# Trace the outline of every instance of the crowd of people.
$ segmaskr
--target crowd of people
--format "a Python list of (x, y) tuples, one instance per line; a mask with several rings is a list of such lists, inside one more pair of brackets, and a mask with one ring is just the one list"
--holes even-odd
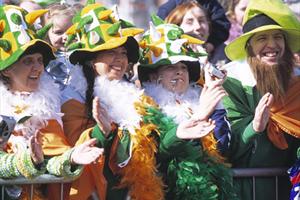
[[(72, 182), (64, 184), (63, 200), (88, 200), (92, 199), (109, 200), (195, 200), (241, 200), (262, 199), (297, 200), (300, 195), (300, 58), (300, 20), (287, 3), (280, 0), (236, 0), (228, 1), (206, 0), (179, 0), (155, 1), (159, 6), (157, 15), (152, 14), (147, 24), (140, 28), (122, 17), (122, 1), (116, 1), (121, 7), (107, 5), (94, 0), (76, 1), (27, 0), (19, 2), (4, 1), (0, 9), (0, 179), (10, 179), (21, 176), (31, 179), (45, 173), (57, 176), (77, 178)], [(232, 168), (286, 168), (289, 176), (281, 176), (276, 183), (272, 177), (257, 177), (254, 184), (251, 178), (233, 179)], [(34, 199), (60, 199), (60, 185), (54, 183), (34, 187)], [(0, 192), (6, 199), (30, 199), (30, 188), (25, 185), (8, 187)], [(140, 23), (147, 18), (139, 18)]]

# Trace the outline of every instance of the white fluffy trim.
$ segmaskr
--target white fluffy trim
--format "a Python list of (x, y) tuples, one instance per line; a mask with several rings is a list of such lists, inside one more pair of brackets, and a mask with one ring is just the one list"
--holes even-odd
[(61, 125), (62, 123), (61, 118), (62, 114), (60, 111), (60, 94), (59, 89), (49, 75), (44, 72), (42, 76), (41, 76), (39, 88), (34, 92), (30, 93), (20, 92), (13, 92), (8, 89), (7, 86), (0, 82), (0, 92), (1, 96), (0, 113), (1, 115), (12, 116), (17, 121), (26, 116), (32, 116), (27, 120), (23, 123), (17, 125), (15, 128), (16, 131), (24, 130), (27, 135), (28, 136), (32, 135), (35, 131), (44, 127), (47, 125), (47, 120), (53, 119), (57, 120)]
[(94, 95), (99, 97), (101, 106), (103, 106), (108, 113), (112, 120), (117, 123), (122, 127), (126, 128), (132, 131), (134, 127), (138, 129), (141, 117), (136, 111), (135, 106), (134, 108), (134, 103), (140, 101), (140, 98), (143, 93), (143, 90), (140, 90), (130, 83), (123, 81), (113, 80), (111, 81), (104, 76), (98, 76), (95, 81), (94, 91)]
[(167, 90), (168, 89), (163, 88), (159, 83), (159, 85), (152, 83), (144, 83), (145, 93), (155, 99), (156, 102), (167, 116), (173, 117), (177, 123), (179, 123), (188, 119), (191, 117), (191, 110), (195, 115), (198, 109), (197, 108), (199, 105), (199, 97), (201, 92), (201, 88), (199, 86), (195, 85), (190, 85), (188, 89), (184, 94), (180, 95), (177, 94)]

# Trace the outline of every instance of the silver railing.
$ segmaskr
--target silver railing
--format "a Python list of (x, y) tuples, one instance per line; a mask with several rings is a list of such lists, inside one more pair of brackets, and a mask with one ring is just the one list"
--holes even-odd
[[(257, 177), (274, 177), (275, 181), (276, 200), (278, 200), (278, 177), (283, 176), (287, 176), (287, 168), (236, 168), (232, 169), (234, 179), (239, 178), (250, 178), (252, 179), (253, 187), (252, 185), (253, 200), (255, 200), (255, 182)], [(4, 194), (5, 186), (12, 185), (30, 185), (30, 199), (33, 199), (33, 194), (34, 184), (39, 184), (60, 183), (61, 188), (60, 193), (60, 199), (63, 200), (63, 192), (64, 188), (63, 187), (64, 183), (68, 183), (73, 181), (77, 178), (66, 178), (58, 177), (51, 175), (45, 174), (32, 179), (28, 179), (21, 177), (13, 179), (0, 179), (0, 184), (2, 187), (2, 195), (1, 199), (4, 200)]]
[(278, 200), (278, 177), (283, 176), (288, 176), (287, 172), (287, 168), (234, 168), (233, 170), (232, 168), (234, 180), (235, 179), (240, 178), (251, 178), (252, 180), (252, 192), (253, 200), (257, 199), (255, 197), (256, 194), (255, 187), (256, 178), (261, 177), (270, 177), (270, 178), (274, 177), (275, 181), (275, 191), (276, 199), (274, 200)]
[(23, 177), (20, 177), (12, 179), (2, 179), (0, 178), (1, 191), (2, 195), (1, 196), (1, 200), (5, 200), (5, 196), (4, 198), (5, 192), (5, 187), (11, 185), (30, 185), (30, 200), (34, 199), (33, 198), (34, 193), (33, 192), (35, 183), (36, 184), (40, 184), (59, 183), (60, 185), (60, 199), (63, 200), (63, 192), (64, 188), (63, 187), (64, 183), (68, 183), (73, 181), (78, 177), (72, 178), (68, 178), (58, 177), (51, 175), (46, 174), (33, 178), (35, 179), (27, 179)]

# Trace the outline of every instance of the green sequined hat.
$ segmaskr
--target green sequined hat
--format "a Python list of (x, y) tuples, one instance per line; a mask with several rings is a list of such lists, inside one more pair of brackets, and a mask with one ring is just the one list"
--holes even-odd
[(151, 16), (150, 28), (144, 35), (142, 39), (139, 43), (142, 50), (142, 55), (140, 60), (140, 64), (138, 68), (139, 80), (143, 82), (149, 80), (149, 73), (153, 72), (160, 66), (164, 65), (175, 64), (178, 62), (184, 62), (187, 66), (189, 71), (190, 81), (198, 81), (200, 74), (200, 68), (199, 57), (202, 56), (207, 55), (206, 52), (195, 52), (188, 46), (191, 44), (203, 44), (204, 42), (200, 40), (185, 34), (183, 30), (178, 26), (174, 24), (168, 24), (166, 23), (156, 15)]
[[(136, 28), (130, 23), (126, 21), (119, 18), (117, 8), (111, 9), (106, 9), (103, 5), (98, 3), (94, 3), (94, 1), (88, 1), (86, 6), (75, 16), (73, 20), (73, 24), (66, 32), (69, 36), (67, 44), (69, 50), (74, 50), (70, 56), (70, 62), (74, 64), (83, 62), (96, 52), (116, 48), (124, 45), (127, 50), (127, 53), (129, 62), (136, 63), (139, 57), (139, 47), (137, 41), (132, 37), (138, 34), (143, 32), (143, 29)], [(72, 44), (70, 43), (75, 40), (73, 39), (77, 39), (77, 42)]]
[(43, 27), (43, 28), (37, 31), (34, 27), (35, 20), (47, 12), (49, 10), (39, 10), (29, 13), (23, 9), (19, 7), (11, 5), (0, 6), (0, 71), (5, 69), (9, 67), (13, 64), (27, 51), (32, 51), (33, 49), (37, 52), (39, 52), (43, 55), (44, 63), (46, 66), (50, 60), (55, 58), (52, 47), (46, 42), (42, 40), (49, 29), (51, 25)]

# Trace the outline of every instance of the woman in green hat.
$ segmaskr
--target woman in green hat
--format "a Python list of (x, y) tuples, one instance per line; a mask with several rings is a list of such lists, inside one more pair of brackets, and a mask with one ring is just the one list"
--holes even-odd
[[(143, 92), (123, 78), (129, 63), (137, 63), (139, 56), (139, 46), (133, 36), (143, 31), (133, 27), (133, 25), (119, 18), (116, 9), (112, 10), (106, 8), (100, 4), (93, 4), (89, 2), (74, 20), (74, 25), (67, 31), (71, 36), (79, 34), (81, 40), (71, 46), (75, 49), (70, 56), (70, 61), (74, 64), (78, 63), (82, 65), (83, 76), (72, 76), (71, 85), (65, 90), (63, 110), (65, 114), (63, 119), (64, 123), (64, 129), (70, 142), (83, 141), (89, 138), (97, 138), (99, 147), (104, 147), (105, 155), (101, 161), (88, 167), (81, 177), (72, 184), (71, 199), (87, 199), (95, 191), (100, 199), (119, 200), (129, 198), (133, 199), (154, 200), (164, 199), (164, 185), (156, 169), (157, 161), (156, 156), (163, 158), (171, 155), (184, 140), (187, 134), (183, 130), (190, 130), (190, 137), (200, 137), (208, 133), (215, 125), (210, 122), (205, 122), (201, 120), (190, 121), (179, 126), (169, 118), (163, 115), (151, 98), (145, 96)], [(79, 85), (79, 80), (86, 84)]]
[(174, 118), (176, 123), (180, 123), (190, 119), (214, 120), (216, 125), (214, 131), (198, 140), (187, 140), (185, 146), (182, 146), (182, 152), (177, 152), (160, 166), (167, 184), (167, 194), (166, 199), (234, 199), (234, 195), (229, 169), (225, 167), (223, 157), (229, 145), (230, 132), (226, 118), (226, 113), (223, 107), (219, 102), (226, 94), (222, 86), (225, 76), (222, 78), (211, 77), (206, 69), (205, 85), (202, 90), (197, 83), (200, 77), (200, 63), (198, 57), (202, 55), (195, 53), (188, 45), (202, 42), (200, 40), (190, 37), (186, 37), (181, 28), (173, 24), (166, 24), (156, 16), (152, 16), (152, 22), (150, 22), (150, 30), (145, 33), (143, 38), (140, 43), (143, 50), (142, 56), (138, 70), (139, 79), (146, 93), (154, 98), (163, 112), (168, 116)]
[[(58, 176), (75, 177), (79, 175), (82, 167), (77, 165), (86, 164), (93, 162), (102, 154), (102, 150), (93, 146), (96, 141), (91, 140), (80, 146), (72, 148), (67, 142), (62, 129), (62, 124), (60, 108), (60, 100), (59, 91), (50, 77), (44, 71), (44, 67), (50, 60), (54, 58), (52, 48), (49, 44), (38, 38), (42, 36), (45, 30), (36, 31), (33, 24), (35, 20), (48, 10), (40, 10), (29, 13), (21, 8), (9, 5), (0, 7), (0, 12), (4, 14), (0, 16), (0, 58), (0, 88), (1, 98), (0, 115), (9, 116), (17, 122), (16, 127), (10, 127), (12, 132), (6, 145), (7, 140), (1, 142), (1, 150), (0, 155), (1, 159), (0, 174), (1, 178), (11, 178), (19, 176), (24, 176), (27, 178), (32, 178), (43, 173), (47, 170), (50, 173)], [(48, 197), (52, 199), (58, 199), (58, 193), (53, 193), (55, 186), (49, 186)], [(28, 198), (25, 191), (20, 198)], [(8, 130), (0, 130), (5, 132), (7, 138), (9, 133)], [(46, 198), (41, 195), (35, 198), (40, 199)], [(44, 163), (44, 155), (46, 159)]]
[[(296, 158), (296, 151), (300, 143), (300, 103), (300, 87), (299, 70), (294, 67), (293, 52), (300, 50), (300, 23), (286, 5), (280, 0), (250, 0), (243, 19), (243, 34), (228, 45), (225, 50), (228, 57), (234, 61), (225, 67), (228, 73), (227, 79), (223, 85), (229, 95), (224, 100), (224, 105), (227, 110), (229, 120), (232, 126), (232, 140), (230, 148), (230, 160), (235, 168), (265, 168), (290, 167)], [(238, 179), (236, 183), (240, 199), (249, 200), (254, 198), (252, 188), (255, 192), (255, 199), (276, 199), (274, 178), (256, 178), (254, 186), (251, 179)], [(288, 199), (290, 187), (288, 177), (279, 177), (278, 188), (278, 199)]]

